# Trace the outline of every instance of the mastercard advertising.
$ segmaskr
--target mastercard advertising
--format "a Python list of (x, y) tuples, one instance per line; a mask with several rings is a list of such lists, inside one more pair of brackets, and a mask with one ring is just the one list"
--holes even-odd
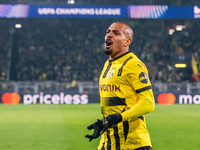
[(155, 98), (157, 97), (156, 101), (158, 101), (156, 102), (162, 105), (173, 105), (174, 103), (183, 104), (200, 104), (200, 95), (196, 95), (184, 94), (176, 94), (176, 95), (172, 93), (161, 93), (159, 94)]
[[(1, 94), (1, 99), (0, 103), (2, 103), (8, 105), (15, 105), (21, 103), (25, 105), (34, 104), (80, 104), (95, 103), (99, 103), (99, 94), (70, 94), (62, 92), (58, 93), (52, 94), (41, 92), (37, 94), (27, 94), (11, 93), (8, 92)], [(161, 105), (165, 105), (182, 104), (200, 104), (200, 95), (188, 94), (183, 94), (163, 93), (156, 93), (158, 94), (154, 94), (155, 102)]]
[(159, 94), (157, 98), (157, 102), (160, 104), (166, 104), (171, 105), (175, 103), (176, 102), (176, 98), (174, 94), (170, 93), (163, 93)]
[(17, 93), (4, 93), (1, 98), (2, 102), (2, 103), (7, 104), (16, 104), (20, 103), (20, 99), (21, 99), (20, 95)]
[(4, 104), (8, 105), (11, 104), (15, 105), (21, 103), (25, 104), (23, 105), (34, 104), (87, 104), (88, 102), (88, 95), (84, 94), (73, 94), (75, 95), (70, 94), (66, 94), (62, 92), (58, 94), (48, 94), (41, 92), (38, 94), (27, 94), (21, 95), (17, 93), (7, 93), (9, 92), (2, 94), (1, 98), (1, 102)]

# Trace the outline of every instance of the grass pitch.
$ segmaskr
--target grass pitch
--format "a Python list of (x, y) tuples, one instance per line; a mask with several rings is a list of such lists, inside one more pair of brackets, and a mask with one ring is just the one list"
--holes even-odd
[[(89, 142), (84, 136), (93, 131), (89, 131), (85, 128), (92, 123), (98, 118), (100, 118), (100, 108), (99, 104), (75, 105), (22, 105), (24, 104), (16, 105), (6, 105), (0, 104), (0, 150), (95, 150), (98, 144), (99, 139)], [(197, 150), (200, 146), (200, 105), (156, 105), (156, 110), (146, 116), (148, 129), (150, 133), (153, 145), (155, 150), (175, 150), (179, 149), (184, 150)]]

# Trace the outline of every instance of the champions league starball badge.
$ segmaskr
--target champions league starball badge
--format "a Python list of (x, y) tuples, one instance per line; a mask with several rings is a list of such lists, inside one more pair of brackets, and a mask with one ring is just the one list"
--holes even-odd
[(108, 78), (111, 79), (112, 78), (114, 74), (114, 70), (111, 70), (108, 75)]
[(145, 72), (141, 72), (139, 76), (139, 81), (145, 84), (148, 83), (148, 77), (146, 73)]

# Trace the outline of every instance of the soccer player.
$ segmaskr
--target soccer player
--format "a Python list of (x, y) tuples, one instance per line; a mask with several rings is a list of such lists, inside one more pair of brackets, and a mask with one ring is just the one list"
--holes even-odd
[(102, 114), (102, 120), (98, 120), (93, 124), (87, 127), (90, 129), (94, 129), (93, 135), (87, 135), (85, 136), (91, 140), (97, 138), (101, 135), (101, 139), (97, 150), (148, 150), (153, 149), (151, 142), (149, 133), (146, 126), (145, 114), (151, 112), (155, 109), (155, 105), (154, 98), (150, 81), (148, 76), (148, 72), (146, 67), (140, 59), (133, 53), (129, 51), (129, 45), (131, 44), (133, 37), (133, 32), (130, 26), (124, 23), (120, 22), (115, 22), (107, 29), (105, 39), (105, 54), (109, 55), (109, 60), (106, 61), (104, 67), (100, 76), (99, 84), (99, 88)]

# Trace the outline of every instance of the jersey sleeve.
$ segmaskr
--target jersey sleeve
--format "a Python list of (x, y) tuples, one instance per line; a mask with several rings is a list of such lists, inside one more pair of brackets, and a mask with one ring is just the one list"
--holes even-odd
[(147, 90), (138, 94), (139, 100), (139, 102), (134, 106), (130, 109), (126, 111), (125, 111), (120, 115), (122, 115), (122, 119), (123, 121), (127, 121), (130, 118), (135, 118), (146, 114), (153, 111), (155, 108), (155, 103), (152, 89), (148, 89), (150, 90)]
[(127, 121), (129, 118), (133, 118), (141, 116), (150, 112), (154, 110), (155, 108), (155, 103), (152, 89), (150, 81), (148, 76), (148, 72), (145, 65), (143, 63), (139, 62), (134, 62), (131, 64), (129, 64), (127, 76), (127, 79), (129, 83), (135, 91), (136, 92), (138, 97), (138, 101), (136, 105), (135, 105), (130, 109), (126, 111), (125, 111), (121, 114), (122, 116), (123, 121)]
[(130, 63), (128, 68), (127, 66), (127, 79), (129, 83), (136, 92), (137, 93), (139, 93), (149, 89), (152, 89), (150, 81), (148, 76), (148, 72), (146, 67), (143, 63), (139, 62), (132, 62), (131, 65)]

